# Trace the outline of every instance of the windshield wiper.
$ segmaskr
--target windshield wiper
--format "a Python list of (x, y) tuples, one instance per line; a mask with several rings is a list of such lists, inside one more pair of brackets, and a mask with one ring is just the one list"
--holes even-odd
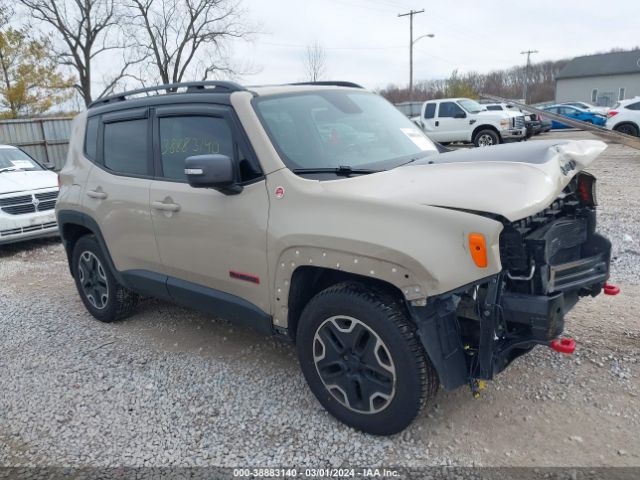
[(416, 161), (424, 158), (430, 156), (432, 152), (428, 152), (426, 153), (424, 152), (421, 154), (413, 157), (409, 159), (409, 160), (398, 165), (395, 168), (407, 165)]
[(333, 173), (340, 176), (345, 176), (370, 174), (379, 172), (384, 170), (370, 169), (364, 169), (354, 168), (350, 166), (341, 166), (337, 167), (328, 167), (310, 168), (306, 168), (292, 169), (293, 173), (300, 174), (330, 173)]

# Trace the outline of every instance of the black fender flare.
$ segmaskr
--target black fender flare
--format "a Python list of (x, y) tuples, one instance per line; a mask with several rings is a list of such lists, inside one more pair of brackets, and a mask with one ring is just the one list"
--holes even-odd
[(57, 212), (57, 220), (61, 237), (67, 256), (70, 271), (73, 276), (72, 263), (73, 246), (70, 239), (65, 238), (65, 226), (71, 225), (75, 225), (83, 227), (91, 232), (96, 238), (105, 256), (108, 268), (119, 283), (126, 287), (127, 283), (120, 272), (116, 268), (99, 225), (92, 217), (85, 213), (71, 210), (61, 210)]

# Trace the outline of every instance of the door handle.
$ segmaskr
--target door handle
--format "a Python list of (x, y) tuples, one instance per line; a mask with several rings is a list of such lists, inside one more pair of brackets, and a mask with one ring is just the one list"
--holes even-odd
[(172, 212), (177, 212), (181, 209), (179, 204), (171, 203), (166, 203), (159, 201), (153, 201), (152, 203), (152, 207), (157, 210)]
[(435, 126), (438, 127), (439, 125), (439, 121), (435, 121)]
[(106, 199), (108, 195), (106, 195), (108, 194), (100, 189), (96, 190), (90, 190), (86, 192), (87, 196), (88, 196), (95, 199)]

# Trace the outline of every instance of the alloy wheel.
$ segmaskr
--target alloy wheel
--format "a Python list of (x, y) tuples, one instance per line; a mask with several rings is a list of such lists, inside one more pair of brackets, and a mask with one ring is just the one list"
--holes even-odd
[(635, 130), (632, 126), (628, 125), (623, 125), (619, 127), (618, 126), (617, 131), (624, 134), (633, 136), (637, 135)]
[(388, 348), (376, 332), (358, 319), (347, 316), (335, 316), (327, 319), (316, 330), (313, 343), (313, 356), (316, 369), (325, 387), (337, 401), (350, 410), (363, 414), (373, 414), (384, 410), (391, 402), (395, 394), (396, 384), (396, 370)]
[(79, 282), (83, 292), (88, 301), (97, 309), (102, 309), (106, 307), (109, 297), (109, 290), (105, 271), (103, 266), (95, 254), (89, 251), (84, 251), (80, 256), (78, 264), (78, 268)]
[(494, 144), (494, 141), (492, 136), (488, 134), (484, 134), (479, 137), (478, 142), (479, 146), (482, 147), (486, 146), (490, 146)]

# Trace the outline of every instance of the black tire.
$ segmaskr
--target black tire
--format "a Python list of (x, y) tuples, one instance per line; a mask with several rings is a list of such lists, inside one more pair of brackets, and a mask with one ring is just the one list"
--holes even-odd
[(617, 132), (633, 136), (640, 136), (638, 127), (630, 123), (624, 123), (620, 125), (618, 125), (613, 129)]
[(126, 317), (132, 313), (138, 303), (138, 295), (118, 283), (108, 266), (103, 252), (93, 234), (79, 238), (74, 247), (72, 257), (72, 270), (78, 292), (87, 310), (97, 319), (103, 322), (112, 322)]
[(500, 143), (500, 138), (498, 134), (494, 130), (488, 129), (484, 129), (477, 132), (476, 133), (473, 139), (473, 142), (476, 147), (481, 147), (497, 145)]
[[(296, 338), (298, 356), (304, 376), (317, 399), (334, 417), (353, 428), (376, 435), (390, 435), (401, 431), (411, 423), (425, 403), (436, 394), (439, 384), (436, 372), (424, 351), (403, 304), (390, 295), (368, 288), (362, 284), (348, 282), (332, 286), (314, 296), (306, 306), (299, 321)], [(325, 381), (330, 381), (333, 388), (328, 388)]]

